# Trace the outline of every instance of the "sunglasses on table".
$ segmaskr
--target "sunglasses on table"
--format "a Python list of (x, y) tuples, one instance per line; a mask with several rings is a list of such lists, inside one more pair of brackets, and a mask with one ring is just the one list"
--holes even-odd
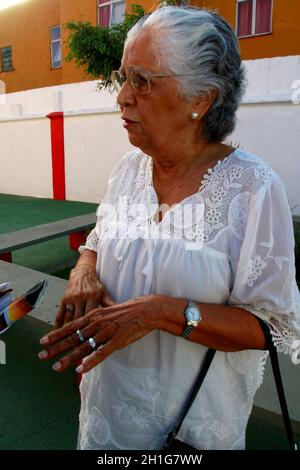
[(128, 80), (132, 88), (137, 94), (142, 96), (150, 94), (151, 90), (151, 78), (158, 78), (165, 77), (178, 76), (180, 75), (162, 74), (156, 74), (147, 72), (137, 67), (129, 67), (127, 75), (121, 70), (116, 70), (111, 73), (111, 77), (112, 83), (117, 93), (119, 93), (126, 80)]

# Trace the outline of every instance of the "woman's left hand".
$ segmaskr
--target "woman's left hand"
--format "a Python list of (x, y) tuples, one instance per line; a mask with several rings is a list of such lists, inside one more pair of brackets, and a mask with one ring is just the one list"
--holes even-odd
[[(62, 372), (82, 359), (82, 364), (75, 370), (80, 373), (85, 373), (104, 360), (116, 350), (123, 348), (145, 336), (159, 326), (164, 305), (163, 296), (150, 295), (141, 297), (108, 307), (94, 309), (84, 316), (44, 336), (40, 342), (45, 349), (39, 353), (39, 358), (45, 360), (50, 359), (67, 351), (70, 351), (52, 366), (56, 372)], [(96, 345), (93, 349), (93, 339)], [(88, 342), (91, 338), (92, 345)]]

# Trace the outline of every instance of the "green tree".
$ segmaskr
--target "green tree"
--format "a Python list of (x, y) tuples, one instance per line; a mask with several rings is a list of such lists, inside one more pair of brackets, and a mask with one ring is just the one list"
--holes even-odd
[(68, 62), (74, 60), (77, 68), (84, 67), (84, 72), (95, 78), (101, 79), (98, 85), (98, 89), (105, 88), (111, 89), (111, 81), (110, 76), (112, 71), (119, 68), (122, 56), (123, 48), (126, 37), (128, 31), (139, 19), (145, 15), (145, 11), (143, 7), (139, 5), (132, 5), (131, 12), (125, 15), (123, 23), (113, 25), (109, 27), (104, 27), (94, 26), (88, 22), (80, 22), (76, 23), (72, 21), (66, 23), (64, 26), (70, 33), (66, 43), (69, 51), (65, 59)]

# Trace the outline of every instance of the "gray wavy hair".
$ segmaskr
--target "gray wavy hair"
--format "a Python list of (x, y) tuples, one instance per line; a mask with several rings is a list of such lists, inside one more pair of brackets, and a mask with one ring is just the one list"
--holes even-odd
[(157, 46), (158, 58), (162, 60), (171, 74), (179, 75), (178, 80), (180, 92), (184, 98), (191, 99), (205, 95), (213, 89), (217, 90), (218, 95), (203, 119), (203, 128), (201, 138), (211, 142), (220, 142), (234, 130), (236, 119), (236, 112), (245, 90), (245, 70), (241, 60), (240, 50), (237, 38), (232, 28), (225, 19), (213, 11), (191, 7), (181, 7), (165, 6), (144, 17), (135, 24), (128, 33), (125, 45), (125, 49), (145, 28), (157, 31), (155, 48)]

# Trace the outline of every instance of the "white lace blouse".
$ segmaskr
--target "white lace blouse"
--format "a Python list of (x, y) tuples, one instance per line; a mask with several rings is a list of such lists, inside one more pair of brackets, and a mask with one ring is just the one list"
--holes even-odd
[[(197, 193), (187, 198), (167, 212), (163, 220), (158, 225), (152, 220), (159, 204), (152, 182), (152, 159), (137, 149), (126, 155), (111, 176), (107, 192), (98, 210), (98, 222), (81, 251), (87, 248), (97, 252), (97, 273), (115, 301), (120, 302), (142, 295), (157, 294), (190, 299), (200, 302), (241, 306), (264, 320), (270, 325), (273, 339), (279, 351), (292, 353), (294, 341), (300, 339), (300, 296), (295, 280), (293, 227), (285, 190), (277, 174), (262, 160), (256, 156), (237, 149), (207, 172)], [(196, 343), (157, 330), (125, 348), (115, 352), (101, 364), (85, 375), (81, 383), (82, 402), (78, 446), (82, 449), (160, 449), (168, 433), (180, 414), (202, 362), (206, 348)], [(256, 391), (262, 381), (267, 352), (257, 350), (245, 350), (238, 352), (217, 352), (194, 404), (183, 424), (179, 438), (199, 449), (243, 449), (245, 445), (245, 431)], [(194, 224), (192, 216), (190, 224), (180, 224), (182, 209), (189, 206), (193, 210), (197, 207), (203, 211)]]

